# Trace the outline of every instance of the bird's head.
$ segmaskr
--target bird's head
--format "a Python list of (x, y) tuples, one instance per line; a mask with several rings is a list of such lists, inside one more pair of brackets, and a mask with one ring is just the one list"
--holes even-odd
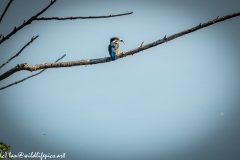
[(125, 44), (123, 39), (121, 39), (117, 37), (113, 37), (110, 39), (110, 43), (116, 43), (121, 42)]

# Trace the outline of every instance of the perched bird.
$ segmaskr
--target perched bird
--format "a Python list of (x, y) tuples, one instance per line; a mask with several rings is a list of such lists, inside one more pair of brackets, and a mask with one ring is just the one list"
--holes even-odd
[(119, 44), (118, 43), (119, 41), (124, 43), (125, 44), (123, 39), (121, 39), (117, 37), (113, 37), (110, 39), (110, 43), (108, 47), (108, 50), (111, 57), (112, 61), (116, 60), (116, 54), (118, 57), (119, 49)]

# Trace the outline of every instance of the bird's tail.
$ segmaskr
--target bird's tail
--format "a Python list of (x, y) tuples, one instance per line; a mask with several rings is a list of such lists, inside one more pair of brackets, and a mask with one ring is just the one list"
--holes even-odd
[(116, 60), (116, 56), (114, 52), (111, 52), (110, 56), (111, 56), (112, 61)]

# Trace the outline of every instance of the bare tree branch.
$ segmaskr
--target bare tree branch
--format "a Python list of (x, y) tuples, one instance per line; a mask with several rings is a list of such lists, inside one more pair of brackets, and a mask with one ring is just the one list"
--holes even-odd
[(12, 57), (0, 66), (0, 69), (5, 65), (10, 62), (10, 61), (16, 57), (29, 45), (37, 38), (40, 36), (38, 35), (36, 36), (31, 38), (31, 40), (23, 47), (21, 49), (17, 54)]
[[(15, 82), (8, 85), (0, 88), (0, 90), (2, 90), (11, 86), (17, 84), (26, 80), (33, 77), (38, 75), (45, 71), (45, 70), (48, 68), (44, 69), (35, 74), (32, 75), (27, 77)], [(57, 62), (66, 56), (66, 54), (64, 54), (64, 55), (55, 61), (56, 62)]]
[(13, 0), (10, 0), (5, 9), (1, 16), (0, 20), (0, 24), (6, 12)]
[(68, 20), (83, 19), (88, 19), (101, 18), (105, 18), (114, 17), (126, 15), (132, 14), (134, 12), (125, 12), (127, 13), (118, 14), (114, 14), (102, 16), (76, 16), (72, 17), (74, 16), (68, 17), (44, 17), (36, 18), (33, 20)]
[(56, 2), (56, 0), (51, 0), (50, 4), (41, 11), (38, 13), (33, 17), (34, 19), (46, 11), (50, 6)]
[(44, 12), (52, 5), (56, 2), (56, 0), (52, 0), (48, 6), (46, 7), (41, 11), (34, 16), (33, 16), (28, 20), (23, 22), (23, 24), (18, 27), (14, 27), (13, 31), (8, 34), (7, 36), (3, 36), (1, 40), (0, 38), (0, 44), (4, 42), (4, 41), (8, 39), (17, 32), (23, 28), (28, 25), (32, 22), (36, 20), (65, 20), (72, 19), (70, 20), (77, 19), (86, 19), (101, 18), (105, 18), (121, 16), (131, 14), (134, 12), (128, 12), (121, 14), (116, 14), (105, 16), (90, 16), (86, 17), (82, 16), (72, 17), (63, 17), (65, 18), (54, 17), (44, 18), (46, 17), (36, 18)]
[[(112, 58), (108, 57), (104, 57), (106, 58), (90, 59), (86, 59), (73, 61), (65, 62), (51, 62), (42, 64), (30, 65), (26, 63), (19, 64), (1, 75), (0, 76), (0, 81), (21, 70), (35, 71), (38, 70), (48, 68), (70, 67), (74, 66), (87, 65), (110, 62)], [(161, 44), (187, 34), (198, 30), (214, 24), (240, 15), (240, 12), (235, 12), (237, 13), (230, 14), (222, 17), (218, 17), (212, 20), (202, 24), (201, 23), (198, 25), (194, 27), (172, 35), (167, 37), (166, 35), (165, 37), (161, 39), (151, 43), (145, 45), (141, 45), (140, 47), (133, 49), (129, 51), (120, 53), (117, 58), (121, 58), (138, 53), (139, 52), (150, 48)]]
[(24, 21), (23, 24), (18, 27), (14, 27), (13, 31), (8, 34), (8, 35), (4, 37), (0, 40), (0, 44), (4, 42), (4, 41), (8, 39), (18, 31), (24, 27), (30, 24), (31, 24), (32, 20), (33, 21), (40, 15), (44, 12), (52, 5), (57, 1), (55, 0), (54, 0), (50, 2), (50, 4), (41, 11), (34, 16), (29, 19), (28, 21)]

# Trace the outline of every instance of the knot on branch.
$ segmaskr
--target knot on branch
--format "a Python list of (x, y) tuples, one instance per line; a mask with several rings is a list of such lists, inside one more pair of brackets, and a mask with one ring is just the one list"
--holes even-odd
[(26, 68), (24, 67), (28, 64), (26, 63), (21, 63), (23, 64), (19, 64), (16, 66), (20, 69)]
[(22, 70), (20, 69), (25, 70), (31, 71), (31, 72), (36, 70), (36, 67), (32, 66), (30, 66), (30, 65), (26, 63), (21, 63), (23, 64), (19, 64), (17, 65), (18, 69)]
[[(35, 20), (37, 17), (37, 15), (35, 15), (30, 18), (33, 20)], [(30, 21), (30, 23), (31, 23), (31, 22)]]

